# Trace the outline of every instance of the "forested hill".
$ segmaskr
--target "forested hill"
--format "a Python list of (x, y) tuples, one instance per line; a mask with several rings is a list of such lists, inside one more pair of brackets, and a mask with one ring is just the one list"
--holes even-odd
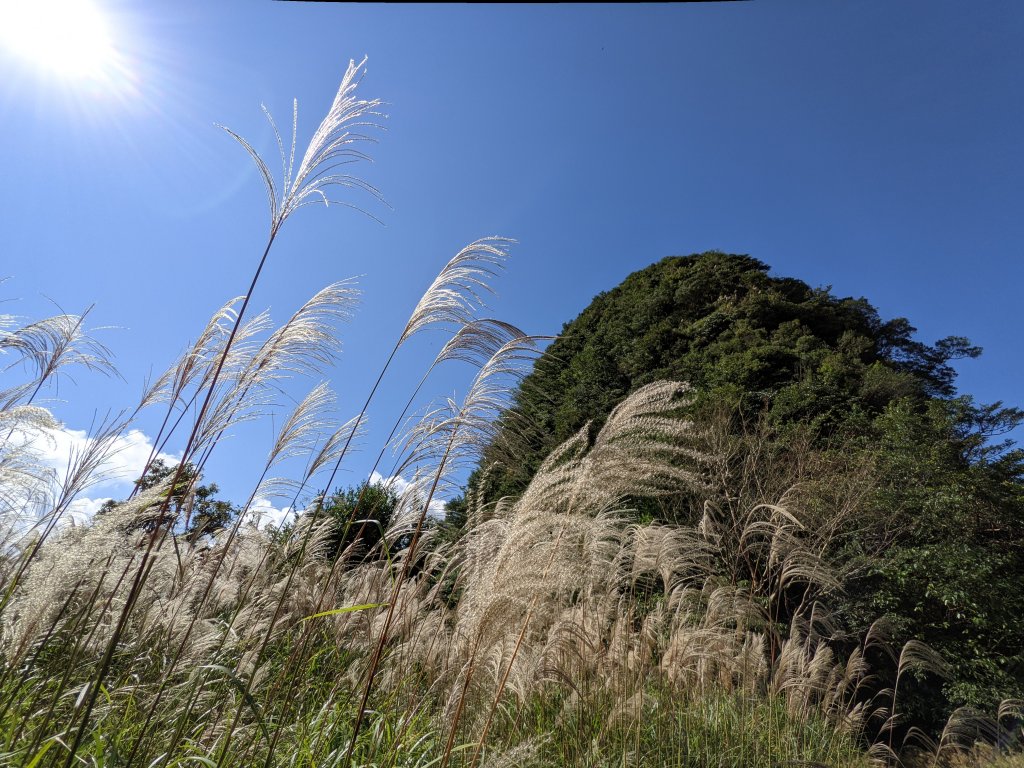
[[(951, 665), (948, 679), (924, 679), (914, 695), (912, 720), (933, 730), (956, 705), (992, 707), (1002, 698), (1024, 695), (1024, 491), (1022, 453), (999, 439), (1023, 420), (1019, 409), (979, 404), (956, 391), (951, 361), (981, 353), (964, 338), (952, 336), (928, 345), (914, 338), (915, 330), (906, 319), (884, 320), (866, 299), (839, 297), (796, 279), (769, 276), (769, 266), (748, 256), (712, 252), (663, 260), (629, 276), (621, 285), (599, 295), (561, 334), (525, 380), (469, 484), (481, 509), (500, 497), (520, 495), (544, 456), (590, 421), (595, 431), (614, 406), (639, 386), (664, 378), (691, 382), (697, 393), (693, 419), (725, 418), (733, 435), (757, 436), (734, 450), (734, 458), (757, 453), (758, 466), (796, 466), (789, 476), (806, 488), (844, 489), (845, 497), (809, 499), (820, 525), (835, 526), (828, 554), (840, 582), (830, 602), (841, 630), (862, 637), (873, 620), (884, 617), (898, 640), (921, 639), (938, 649)], [(695, 523), (694, 499), (679, 499), (676, 504), (641, 509), (642, 516), (674, 516), (677, 523)], [(465, 515), (465, 502), (451, 504), (453, 520)], [(833, 518), (830, 505), (843, 505), (845, 519)], [(779, 487), (761, 477), (762, 487)]]
[(776, 424), (799, 422), (828, 435), (841, 428), (863, 428), (893, 402), (906, 399), (919, 404), (930, 398), (951, 398), (954, 394), (952, 359), (979, 354), (963, 337), (949, 337), (929, 346), (913, 339), (915, 329), (904, 319), (884, 321), (866, 299), (836, 298), (829, 290), (812, 288), (798, 279), (770, 277), (768, 265), (748, 256), (709, 252), (685, 257), (669, 257), (629, 276), (621, 285), (599, 296), (574, 320), (568, 324), (521, 387), (506, 425), (486, 452), (481, 466), (496, 465), (489, 479), (487, 497), (519, 493), (546, 454), (591, 420), (597, 427), (613, 407), (639, 386), (661, 379), (684, 380), (698, 388), (702, 400), (734, 405), (747, 415), (764, 412)]

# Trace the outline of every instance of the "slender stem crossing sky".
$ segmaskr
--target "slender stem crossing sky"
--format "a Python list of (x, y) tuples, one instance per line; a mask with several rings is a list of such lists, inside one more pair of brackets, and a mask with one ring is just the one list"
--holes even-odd
[[(325, 284), (358, 275), (366, 298), (355, 320), (343, 330), (345, 351), (331, 378), (346, 419), (359, 407), (417, 299), (449, 257), (476, 238), (497, 234), (518, 239), (491, 313), (532, 333), (555, 334), (599, 292), (666, 255), (717, 249), (754, 255), (782, 274), (872, 301), (885, 317), (907, 316), (924, 342), (959, 333), (986, 349), (983, 357), (959, 365), (961, 389), (981, 400), (1023, 405), (1019, 288), (1024, 284), (1024, 100), (1024, 10), (1018, 2), (771, 2), (610, 6), (565, 5), (408, 7), (362, 4), (95, 0), (106, 38), (74, 41), (81, 76), (71, 77), (65, 60), (44, 66), (20, 46), (0, 46), (0, 117), (3, 125), (0, 247), (3, 311), (30, 318), (97, 305), (90, 319), (113, 352), (124, 383), (82, 372), (45, 395), (70, 430), (86, 429), (95, 416), (134, 404), (147, 373), (165, 368), (224, 301), (244, 291), (267, 234), (267, 213), (258, 176), (249, 158), (214, 123), (230, 126), (271, 160), (278, 153), (260, 103), (288, 130), (293, 96), (298, 99), (300, 150), (329, 106), (349, 59), (370, 56), (360, 95), (385, 99), (387, 118), (371, 163), (350, 169), (382, 192), (386, 205), (355, 189), (347, 200), (371, 216), (340, 206), (303, 208), (285, 226), (252, 301), (280, 321)], [(369, 419), (376, 427), (341, 482), (356, 481), (442, 340), (438, 337), (400, 355)], [(207, 473), (235, 500), (244, 498), (273, 436), (270, 421), (228, 440)], [(464, 393), (467, 375), (436, 381), (434, 394)], [(117, 495), (124, 487), (108, 486), (96, 495)]]

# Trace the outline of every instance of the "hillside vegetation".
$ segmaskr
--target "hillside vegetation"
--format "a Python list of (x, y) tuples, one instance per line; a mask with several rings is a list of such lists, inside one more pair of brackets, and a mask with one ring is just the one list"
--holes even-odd
[[(705, 424), (727, 422), (729, 460), (734, 466), (754, 460), (761, 501), (773, 502), (782, 494), (800, 494), (803, 511), (831, 529), (824, 555), (835, 570), (837, 585), (829, 601), (839, 630), (860, 638), (874, 619), (886, 618), (896, 639), (923, 639), (951, 664), (946, 682), (928, 681), (912, 696), (913, 722), (933, 731), (959, 706), (991, 707), (1024, 691), (1024, 453), (1002, 440), (1024, 417), (1019, 409), (979, 404), (956, 391), (953, 361), (981, 353), (963, 337), (947, 337), (930, 346), (916, 339), (907, 319), (883, 320), (866, 299), (841, 298), (792, 278), (771, 277), (768, 266), (750, 257), (713, 252), (665, 259), (629, 276), (620, 286), (600, 295), (559, 336), (523, 383), (471, 482), (475, 496), (488, 501), (520, 493), (552, 448), (589, 424), (592, 432), (627, 394), (654, 380), (671, 379), (692, 382), (697, 396), (689, 415)], [(637, 498), (638, 518), (692, 525), (702, 515), (701, 498), (686, 492), (655, 504)], [(721, 505), (736, 491), (723, 487)]]
[[(483, 317), (483, 297), (508, 256), (510, 241), (492, 237), (470, 243), (447, 262), (411, 313), (379, 375), (426, 329), (444, 330), (449, 340), (409, 397), (412, 404), (434, 368), (456, 360), (476, 365), (462, 401), (445, 400), (409, 425), (404, 411), (393, 422), (400, 482), (361, 482), (346, 490), (335, 487), (377, 387), (347, 421), (324, 383), (357, 292), (348, 281), (323, 288), (280, 324), (249, 306), (279, 232), (296, 210), (342, 188), (367, 187), (335, 169), (361, 160), (380, 102), (357, 97), (363, 67), (351, 63), (332, 106), (304, 153), (282, 151), (279, 177), (241, 136), (266, 185), (271, 227), (245, 297), (228, 302), (132, 407), (101, 424), (59, 474), (41, 449), (61, 426), (38, 400), (69, 372), (110, 373), (114, 366), (82, 316), (62, 314), (26, 324), (0, 315), (0, 350), (25, 377), (0, 392), (0, 751), (2, 765), (174, 768), (511, 766), (772, 768), (782, 765), (1019, 765), (1022, 619), (1021, 454), (990, 439), (1021, 420), (1021, 413), (956, 397), (950, 360), (977, 352), (960, 338), (922, 346), (904, 321), (883, 323), (865, 301), (841, 300), (792, 280), (775, 279), (754, 259), (716, 254), (665, 260), (602, 297), (547, 350), (511, 325)], [(238, 424), (269, 418), (277, 430), (248, 498), (228, 503), (202, 478), (211, 455)], [(154, 447), (132, 493), (84, 519), (73, 507), (144, 413), (156, 413)], [(440, 523), (429, 512), (479, 462), (469, 491)], [(302, 512), (278, 526), (265, 525), (257, 501), (268, 496)], [(170, 446), (181, 451), (177, 466), (159, 457)], [(282, 393), (306, 385), (297, 402)]]

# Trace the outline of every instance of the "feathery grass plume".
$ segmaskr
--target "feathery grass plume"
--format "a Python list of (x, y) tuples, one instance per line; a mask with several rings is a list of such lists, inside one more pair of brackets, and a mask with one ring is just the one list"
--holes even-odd
[(700, 589), (684, 588), (671, 596), (668, 607), (672, 615), (667, 641), (660, 661), (661, 671), (675, 690), (693, 690), (702, 694), (717, 690), (730, 691), (734, 688), (761, 688), (766, 681), (761, 675), (768, 672), (767, 664), (753, 654), (762, 645), (755, 639), (767, 625), (760, 607), (751, 601), (746, 590), (727, 584), (718, 584), (710, 577)]
[[(474, 511), (473, 526), (460, 543), (460, 605), (456, 613), (446, 709), (453, 724), (485, 741), (503, 692), (512, 696), (508, 717), (519, 721), (531, 696), (541, 696), (545, 685), (567, 688), (585, 707), (595, 706), (594, 690), (614, 691), (615, 701), (642, 700), (640, 688), (653, 664), (684, 697), (709, 697), (722, 690), (762, 696), (774, 678), (776, 693), (784, 696), (792, 723), (828, 716), (836, 729), (857, 733), (865, 707), (837, 692), (845, 680), (846, 692), (862, 683), (861, 665), (840, 666), (829, 643), (836, 630), (813, 597), (833, 587), (834, 577), (817, 549), (821, 542), (786, 506), (798, 498), (784, 493), (781, 503), (750, 503), (742, 514), (723, 516), (709, 503), (697, 527), (627, 524), (613, 512), (636, 486), (644, 493), (669, 494), (689, 486), (692, 495), (714, 490), (712, 470), (718, 459), (704, 448), (705, 434), (688, 424), (689, 433), (670, 441), (680, 403), (661, 414), (655, 389), (648, 401), (624, 409), (591, 441), (586, 428), (551, 454), (520, 499), (502, 501), (485, 516)], [(783, 588), (806, 583), (806, 596), (787, 634), (772, 643), (782, 654), (777, 661), (766, 640), (779, 632), (768, 609), (780, 598), (780, 580)], [(745, 577), (760, 571), (758, 595), (731, 579), (746, 555)], [(635, 600), (653, 586), (666, 598), (638, 615)], [(577, 531), (566, 518), (572, 513), (584, 518)], [(531, 534), (525, 523), (543, 521), (548, 525)], [(606, 726), (619, 722), (612, 706)], [(534, 585), (517, 584), (519, 572)], [(660, 452), (658, 439), (672, 443)], [(598, 555), (592, 566), (586, 554)], [(605, 522), (607, 535), (596, 532)]]
[(501, 348), (517, 339), (525, 338), (526, 334), (516, 326), (493, 318), (480, 318), (461, 326), (458, 330), (441, 349), (431, 366), (432, 369), (443, 362), (451, 360), (460, 360), (480, 369), (496, 355)]
[(926, 752), (932, 752), (929, 764), (932, 768), (949, 764), (944, 758), (956, 755), (961, 756), (969, 754), (979, 744), (998, 744), (1000, 727), (996, 719), (967, 707), (959, 707), (950, 715), (939, 736), (937, 742), (930, 739), (918, 729), (911, 728), (906, 739), (916, 739), (923, 744)]
[(257, 337), (271, 328), (271, 316), (265, 310), (238, 327), (239, 314), (233, 308), (244, 296), (230, 301), (215, 313), (197, 340), (145, 393), (139, 407), (163, 401), (169, 405), (153, 442), (153, 446), (140, 474), (140, 479), (146, 475), (159, 453), (165, 450), (171, 438), (199, 400), (205, 395), (204, 405), (200, 412), (206, 419), (196, 417), (181, 466), (192, 465), (200, 475), (205, 462), (220, 436), (232, 425), (259, 417), (271, 401), (270, 395), (263, 390), (250, 394), (249, 388), (237, 384), (242, 372), (251, 368), (251, 362), (260, 346)]
[(210, 375), (211, 364), (219, 355), (232, 327), (237, 320), (238, 314), (235, 308), (245, 298), (240, 296), (230, 300), (215, 312), (192, 345), (168, 371), (170, 380), (167, 396), (168, 401), (175, 404), (183, 401), (185, 391), (194, 383)]
[[(360, 186), (371, 189), (350, 176), (333, 172), (339, 165), (365, 158), (351, 145), (366, 138), (348, 129), (363, 125), (359, 120), (374, 109), (378, 103), (356, 100), (354, 95), (362, 65), (350, 64), (331, 109), (314, 134), (303, 160), (293, 174), (294, 149), (285, 164), (283, 144), (279, 142), (285, 174), (284, 185), (279, 195), (266, 165), (244, 139), (229, 130), (255, 160), (266, 185), (271, 209), (271, 225), (266, 244), (222, 350), (214, 366), (192, 429), (183, 449), (183, 459), (171, 483), (173, 489), (181, 479), (183, 466), (201, 452), (206, 455), (194, 464), (201, 467), (223, 432), (238, 416), (239, 408), (229, 402), (232, 393), (239, 391), (239, 387), (228, 388), (228, 395), (221, 399), (219, 408), (211, 409), (224, 370), (244, 320), (247, 308), (280, 228), (291, 213), (317, 196), (328, 202), (323, 190), (331, 186)], [(93, 686), (84, 704), (80, 721), (69, 746), (65, 768), (73, 765), (119, 641), (146, 576), (145, 567), (139, 567), (132, 580), (131, 593), (109, 642)], [(147, 559), (158, 541), (155, 533), (148, 542), (143, 562)], [(249, 387), (242, 386), (242, 401), (248, 396)], [(170, 505), (170, 491), (164, 507)]]
[(899, 721), (898, 698), (901, 680), (908, 671), (914, 674), (930, 673), (945, 678), (950, 676), (952, 669), (939, 653), (922, 641), (911, 639), (904, 644), (898, 657), (895, 680), (891, 693), (890, 714), (881, 728), (880, 735), (888, 733), (888, 747), (892, 750), (895, 728)]
[[(198, 469), (202, 470), (210, 451), (233, 421), (247, 411), (252, 417), (260, 413), (251, 406), (262, 400), (254, 389), (266, 396), (277, 380), (290, 375), (305, 376), (321, 372), (335, 359), (340, 348), (340, 340), (335, 328), (336, 322), (349, 319), (360, 292), (348, 280), (335, 283), (318, 292), (277, 329), (254, 351), (234, 379), (235, 384), (218, 404), (200, 443), (206, 443), (205, 453), (197, 462)], [(308, 450), (311, 454), (315, 449), (311, 445)]]
[(432, 461), (436, 464), (410, 539), (395, 586), (370, 663), (353, 727), (353, 738), (346, 760), (350, 761), (355, 740), (360, 728), (384, 649), (388, 642), (398, 596), (404, 586), (417, 553), (417, 549), (431, 502), (451, 470), (461, 458), (482, 447), (482, 439), (493, 420), (507, 404), (509, 389), (499, 384), (522, 374), (523, 363), (532, 360), (538, 353), (535, 338), (518, 337), (501, 346), (478, 372), (460, 408), (450, 403), (450, 413), (443, 417), (430, 419), (426, 428), (416, 425), (405, 442), (408, 452), (405, 468)]
[[(187, 395), (188, 390), (199, 381), (212, 374), (214, 363), (237, 318), (237, 311), (233, 308), (245, 298), (237, 296), (217, 310), (206, 324), (194, 343), (166, 370), (155, 381), (147, 390), (141, 402), (142, 407), (161, 402), (167, 402), (167, 411), (153, 441), (154, 445), (139, 476), (144, 476), (170, 435), (167, 431), (173, 432), (178, 423), (204, 387), (199, 383), (191, 397)], [(177, 422), (171, 424), (171, 418), (178, 407), (181, 411)]]
[[(9, 329), (13, 328), (17, 326), (17, 318), (13, 315), (5, 313), (0, 313), (0, 340), (9, 333)], [(1, 285), (11, 278), (5, 277), (0, 280)]]
[[(771, 431), (762, 424), (738, 434), (724, 414), (712, 415), (706, 435), (721, 459), (712, 465), (711, 488), (696, 530), (713, 551), (722, 576), (734, 583), (750, 585), (750, 599), (765, 603), (770, 620), (782, 626), (812, 610), (815, 602), (836, 593), (850, 574), (836, 568), (830, 559), (854, 523), (865, 493), (873, 481), (864, 475), (864, 462), (815, 458), (800, 441), (769, 450)], [(769, 633), (770, 655), (776, 655), (776, 633)]]
[(725, 542), (735, 547), (735, 562), (748, 564), (748, 572), (742, 575), (749, 578), (759, 592), (766, 595), (777, 605), (786, 589), (794, 583), (805, 584), (805, 601), (812, 595), (826, 594), (841, 587), (835, 570), (825, 560), (817, 538), (787, 507), (783, 498), (782, 503), (763, 503), (753, 505), (742, 519), (742, 523), (733, 527)]
[[(234, 328), (235, 334), (222, 341), (199, 381), (188, 407), (202, 396), (204, 407), (195, 415), (190, 436), (182, 455), (201, 470), (210, 453), (224, 434), (234, 425), (258, 418), (274, 403), (276, 393), (261, 385), (272, 380), (276, 372), (270, 367), (254, 367), (252, 362), (267, 342), (257, 338), (273, 326), (269, 314), (265, 311)], [(166, 434), (164, 438), (165, 444), (170, 435)]]
[(896, 675), (901, 676), (909, 671), (917, 673), (927, 672), (948, 678), (952, 670), (950, 666), (937, 651), (921, 641), (912, 638), (905, 643), (900, 653)]
[[(32, 563), (43, 545), (54, 530), (65, 521), (65, 517), (73, 501), (91, 485), (100, 482), (108, 477), (108, 472), (105, 468), (114, 453), (119, 449), (118, 442), (130, 422), (129, 418), (122, 416), (99, 424), (82, 446), (76, 446), (70, 454), (63, 475), (56, 471), (47, 476), (52, 480), (52, 486), (40, 500), (47, 502), (34, 514), (24, 514), (24, 522), (27, 526), (22, 537), (25, 546), (18, 546), (17, 564), (4, 589), (4, 596), (0, 603), (0, 617), (4, 613), (10, 597), (18, 586), (21, 578)], [(48, 435), (43, 434), (42, 439), (48, 439)], [(26, 512), (32, 508), (26, 506)]]
[[(489, 526), (491, 536), (500, 525), (499, 548), (490, 559), (474, 558), (465, 566), (482, 565), (475, 573), (466, 568), (466, 587), (456, 626), (456, 635), (464, 637), (463, 647), (478, 647), (483, 658), (500, 658), (491, 714), (517, 666), (532, 667), (531, 660), (519, 660), (527, 633), (543, 636), (559, 610), (568, 606), (574, 595), (605, 591), (602, 583), (615, 564), (623, 539), (623, 522), (615, 508), (633, 492), (655, 496), (683, 485), (702, 487), (700, 463), (704, 457), (692, 443), (693, 424), (670, 415), (678, 410), (687, 389), (684, 385), (656, 383), (635, 392), (614, 411), (590, 447), (586, 428), (554, 451), (543, 464), (523, 496), (510, 507), (506, 518)], [(491, 716), (487, 717), (480, 740), (484, 741)], [(470, 535), (470, 550), (476, 548)], [(497, 633), (487, 638), (485, 630)]]
[[(298, 100), (293, 101), (292, 138), (287, 156), (283, 139), (269, 110), (263, 108), (274, 132), (279, 150), (282, 167), (282, 178), (279, 187), (271, 170), (249, 142), (230, 129), (220, 126), (244, 147), (255, 163), (265, 186), (270, 214), (270, 230), (272, 238), (290, 215), (303, 206), (313, 203), (330, 203), (325, 190), (335, 186), (363, 189), (379, 199), (378, 191), (358, 177), (336, 172), (338, 168), (361, 161), (369, 161), (369, 157), (358, 148), (359, 144), (376, 141), (361, 130), (382, 128), (373, 120), (385, 118), (376, 110), (384, 103), (378, 99), (362, 100), (355, 97), (357, 88), (365, 72), (366, 57), (358, 64), (350, 61), (330, 109), (314, 133), (299, 164), (295, 166), (298, 114)], [(340, 204), (352, 207), (350, 203), (344, 202)]]
[(333, 431), (333, 421), (328, 415), (336, 400), (334, 393), (325, 382), (321, 382), (304, 397), (281, 426), (267, 461), (268, 467), (298, 456), (310, 454), (322, 440), (324, 431)]
[[(63, 603), (68, 588), (74, 584), (78, 594), (88, 594), (97, 584), (106, 582), (109, 574), (116, 571), (116, 560), (131, 559), (134, 548), (130, 543), (138, 539), (139, 534), (131, 532), (141, 519), (150, 519), (167, 490), (166, 484), (157, 484), (124, 504), (118, 505), (86, 526), (71, 525), (58, 530), (49, 540), (41, 540), (35, 548), (36, 556), (32, 562), (27, 563), (6, 612), (4, 643), (5, 656), (15, 649), (25, 650), (37, 629), (48, 622)], [(98, 624), (103, 619), (102, 615), (94, 618)]]
[[(290, 507), (296, 510), (300, 495), (305, 488), (322, 469), (335, 461), (343, 446), (347, 444), (353, 439), (358, 420), (354, 417), (347, 422), (333, 430), (311, 454), (305, 470), (292, 499)], [(257, 577), (263, 570), (274, 552), (274, 548), (269, 546), (264, 549), (262, 558), (253, 571), (253, 577), (242, 590), (243, 598), (254, 585)], [(296, 518), (301, 519), (307, 515), (315, 516), (315, 511), (319, 509), (323, 499), (318, 496), (312, 500), (309, 508)], [(283, 518), (273, 533), (281, 534), (287, 523), (287, 519)], [(262, 495), (263, 481), (260, 481), (252, 498)], [(322, 428), (333, 423), (332, 419), (327, 418), (318, 426)], [(335, 575), (333, 567), (324, 584), (329, 584)], [(254, 519), (253, 524), (260, 528), (259, 521)], [(291, 535), (285, 543), (294, 541)], [(325, 526), (324, 531), (328, 530), (331, 526)], [(302, 525), (295, 530), (306, 528)], [(329, 593), (330, 589), (325, 589), (325, 594)]]
[[(305, 356), (296, 346), (302, 348), (316, 360), (329, 361), (320, 314), (330, 315), (345, 311), (340, 307), (353, 296), (344, 284), (335, 284), (320, 292), (273, 337), (263, 346), (264, 354), (250, 357), (249, 373), (240, 377), (244, 383), (227, 391), (237, 396), (237, 403), (225, 396), (208, 423), (203, 423), (216, 387), (234, 346), (243, 340), (247, 331), (252, 334), (257, 323), (240, 324), (278, 231), (288, 215), (318, 193), (326, 203), (323, 189), (331, 185), (352, 186), (356, 181), (350, 177), (329, 172), (339, 164), (366, 157), (349, 146), (365, 137), (348, 132), (348, 128), (359, 126), (358, 119), (380, 103), (375, 100), (370, 102), (355, 100), (354, 94), (365, 59), (358, 67), (351, 62), (330, 110), (318, 128), (297, 171), (293, 174), (297, 125), (293, 125), (291, 158), (285, 163), (283, 144), (275, 126), (285, 177), (280, 198), (265, 163), (244, 139), (227, 129), (246, 149), (256, 162), (266, 184), (271, 203), (271, 229), (266, 247), (241, 306), (230, 322), (230, 331), (216, 357), (216, 364), (202, 368), (204, 380), (197, 393), (205, 388), (207, 392), (185, 451), (189, 458), (202, 450), (208, 454), (219, 437), (236, 417), (251, 388), (267, 370), (275, 370), (277, 366)], [(211, 330), (219, 327), (219, 315), (206, 327)], [(205, 462), (205, 457), (196, 464), (201, 467)], [(294, 116), (297, 123), (297, 102)]]
[(111, 477), (110, 461), (117, 453), (127, 447), (121, 439), (131, 423), (130, 417), (122, 413), (100, 423), (90, 430), (84, 445), (74, 448), (70, 454), (63, 478), (59, 480), (59, 485), (57, 499), (50, 517), (49, 527), (55, 526), (73, 500), (91, 486)]
[(47, 409), (31, 405), (17, 405), (0, 412), (0, 431), (6, 431), (6, 439), (0, 443), (0, 550), (9, 551), (11, 547), (22, 549), (14, 543), (26, 534), (37, 520), (38, 516), (47, 510), (56, 482), (56, 472), (45, 464), (36, 446), (42, 441), (52, 441), (50, 433), (60, 426)]
[(441, 466), (440, 478), (453, 468), (473, 459), (493, 432), (493, 425), (498, 415), (507, 408), (514, 385), (525, 373), (525, 369), (539, 354), (538, 341), (547, 338), (518, 335), (507, 339), (480, 368), (462, 403), (458, 404), (449, 399), (446, 404), (430, 411), (415, 422), (401, 441), (401, 453), (403, 457), (394, 474), (399, 474), (420, 466), (430, 465)]
[[(199, 716), (197, 709), (202, 706), (199, 695), (211, 682), (207, 671), (193, 672), (190, 684), (197, 692), (184, 707), (175, 708), (176, 687), (172, 683), (198, 661), (206, 659), (233, 670), (240, 683), (237, 688), (247, 701), (253, 686), (262, 686), (270, 671), (261, 661), (260, 637), (267, 637), (266, 643), (281, 637), (300, 615), (305, 615), (309, 608), (309, 584), (319, 583), (323, 576), (323, 566), (318, 562), (330, 532), (330, 523), (320, 522), (315, 525), (303, 557), (301, 553), (282, 553), (294, 565), (293, 580), (285, 579), (268, 554), (269, 543), (265, 535), (251, 527), (220, 532), (212, 547), (204, 551), (192, 576), (182, 581), (182, 588), (169, 605), (159, 612), (159, 616), (173, 616), (173, 632), (169, 633), (165, 646), (170, 656), (152, 698), (144, 725), (154, 722), (161, 702), (166, 699), (174, 733), (169, 743), (177, 743), (189, 723)], [(132, 755), (140, 749), (143, 756), (155, 747), (137, 738), (132, 747)], [(213, 727), (219, 740), (228, 737), (222, 723)], [(296, 526), (301, 536), (310, 522), (301, 517)], [(219, 712), (206, 722), (217, 724), (225, 713)]]
[(447, 406), (430, 412), (416, 423), (402, 441), (404, 460), (398, 465), (395, 475), (412, 469), (416, 477), (431, 478), (424, 492), (409, 555), (413, 554), (429, 506), (439, 489), (443, 488), (452, 469), (475, 456), (490, 433), (490, 429), (496, 417), (507, 405), (512, 383), (523, 375), (525, 366), (539, 355), (536, 337), (517, 335), (502, 344), (479, 370), (461, 405), (449, 400)]
[(365, 434), (365, 420), (362, 424), (362, 429), (357, 431), (357, 417), (352, 417), (347, 421), (328, 435), (312, 455), (302, 481), (307, 484), (324, 469), (336, 461), (344, 446)]
[(437, 324), (458, 327), (468, 325), (474, 318), (475, 312), (486, 304), (485, 293), (493, 293), (489, 283), (499, 272), (508, 256), (508, 247), (516, 241), (499, 237), (491, 237), (478, 240), (468, 245), (453, 257), (440, 272), (414, 309), (400, 337), (400, 344), (428, 326)]
[(627, 571), (630, 586), (634, 589), (648, 585), (656, 586), (656, 580), (660, 580), (663, 591), (668, 595), (685, 586), (695, 586), (712, 572), (714, 551), (697, 532), (689, 529), (655, 523), (645, 524), (633, 524), (626, 529), (627, 543), (622, 550), (623, 562), (619, 569)]
[[(38, 406), (28, 405), (19, 405), (0, 412), (0, 430), (31, 430), (35, 431), (58, 428), (58, 422), (47, 409)], [(3, 448), (7, 447), (5, 442)]]
[(534, 760), (543, 748), (553, 737), (552, 735), (540, 735), (529, 738), (506, 750), (488, 750), (481, 764), (481, 768), (518, 768), (522, 766), (535, 764)]
[(337, 359), (341, 344), (336, 328), (338, 322), (350, 320), (361, 293), (350, 280), (335, 282), (317, 292), (265, 341), (252, 356), (239, 376), (239, 380), (253, 385), (267, 383), (273, 379), (289, 375), (305, 376), (322, 372)]
[[(72, 366), (78, 366), (110, 375), (118, 375), (110, 359), (110, 351), (84, 328), (84, 324), (93, 307), (91, 306), (79, 315), (61, 314), (32, 323), (0, 336), (0, 352), (14, 352), (20, 359), (7, 365), (7, 370), (23, 361), (34, 369), (31, 393), (28, 398), (29, 404), (45, 383), (58, 376), (62, 369)], [(20, 393), (7, 393), (7, 399), (0, 403), (0, 410), (6, 410), (15, 404)]]

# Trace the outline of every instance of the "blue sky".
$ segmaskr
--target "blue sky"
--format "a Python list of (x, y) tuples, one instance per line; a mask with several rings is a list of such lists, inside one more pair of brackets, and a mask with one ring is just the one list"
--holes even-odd
[[(356, 275), (366, 295), (357, 317), (344, 331), (345, 354), (331, 377), (346, 416), (355, 412), (420, 294), (451, 255), (478, 236), (501, 235), (519, 240), (491, 312), (533, 334), (555, 334), (600, 292), (663, 256), (713, 249), (752, 254), (781, 274), (871, 300), (885, 317), (908, 316), (925, 342), (960, 333), (986, 349), (982, 358), (961, 364), (960, 388), (983, 400), (1022, 405), (1019, 293), (1024, 275), (1024, 142), (1024, 11), (1018, 2), (756, 2), (696, 5), (420, 7), (270, 2), (97, 2), (124, 67), (116, 82), (89, 82), (56, 74), (1, 49), (0, 118), (3, 122), (0, 251), (3, 309), (32, 319), (53, 311), (51, 301), (72, 312), (95, 302), (94, 325), (118, 327), (98, 334), (115, 354), (124, 383), (81, 372), (63, 385), (52, 408), (70, 429), (86, 429), (95, 415), (133, 404), (147, 373), (165, 368), (225, 300), (244, 292), (263, 245), (268, 224), (262, 189), (249, 159), (214, 123), (229, 125), (271, 156), (276, 151), (260, 103), (287, 125), (292, 97), (299, 98), (301, 143), (328, 107), (349, 59), (370, 56), (361, 94), (386, 100), (387, 128), (360, 175), (381, 190), (390, 208), (358, 193), (350, 198), (384, 223), (339, 207), (305, 209), (288, 221), (252, 301), (281, 320), (326, 283)], [(245, 496), (273, 432), (269, 423), (240, 433), (223, 447), (207, 474), (236, 500)], [(370, 418), (387, 429), (432, 352), (429, 340), (402, 358)], [(377, 447), (373, 432), (341, 481), (357, 482)], [(434, 394), (463, 393), (466, 378), (438, 379)]]

